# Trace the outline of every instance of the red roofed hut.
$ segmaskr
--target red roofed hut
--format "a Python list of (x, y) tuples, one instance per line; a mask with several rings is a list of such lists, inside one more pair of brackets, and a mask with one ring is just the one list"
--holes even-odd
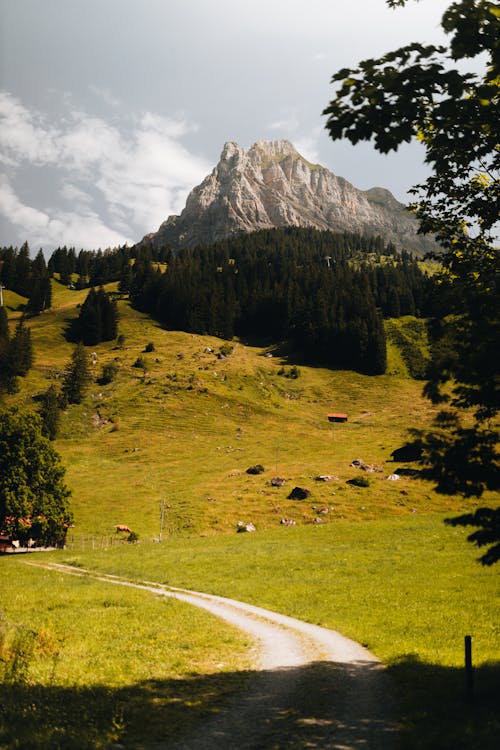
[(327, 415), (329, 423), (330, 422), (335, 422), (333, 423), (342, 422), (346, 422), (348, 419), (348, 415), (344, 413), (331, 413)]

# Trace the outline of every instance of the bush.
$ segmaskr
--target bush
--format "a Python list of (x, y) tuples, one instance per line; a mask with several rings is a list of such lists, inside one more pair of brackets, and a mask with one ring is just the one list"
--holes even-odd
[(155, 351), (155, 347), (153, 342), (148, 342), (144, 350), (147, 354), (148, 353)]
[(108, 384), (114, 380), (118, 372), (118, 366), (114, 363), (109, 363), (111, 364), (104, 365), (102, 369), (102, 375), (99, 382), (102, 385)]
[(148, 366), (145, 358), (141, 356), (139, 356), (135, 361), (132, 366), (136, 368), (142, 369), (144, 371), (148, 370)]
[(228, 356), (232, 354), (234, 348), (232, 344), (228, 343), (224, 343), (219, 349), (219, 351), (220, 355), (224, 356)]
[(265, 470), (263, 466), (259, 464), (247, 468), (246, 473), (248, 474), (257, 475), (263, 473)]
[(290, 379), (296, 379), (300, 377), (300, 369), (294, 365), (287, 371), (285, 367), (280, 368), (277, 373), (279, 376), (283, 376)]
[(354, 486), (361, 487), (365, 488), (370, 486), (370, 483), (368, 478), (364, 476), (357, 476), (347, 481), (347, 483)]

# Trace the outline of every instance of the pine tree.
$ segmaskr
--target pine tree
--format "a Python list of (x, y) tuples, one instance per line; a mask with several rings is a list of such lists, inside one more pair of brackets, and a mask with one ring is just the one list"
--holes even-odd
[(101, 341), (109, 341), (113, 340), (117, 337), (118, 317), (116, 302), (101, 287), (98, 296), (100, 312), (101, 326)]
[(42, 420), (42, 434), (50, 440), (54, 440), (57, 435), (60, 419), (60, 400), (58, 392), (55, 386), (51, 385), (47, 391), (42, 395), (41, 399), (40, 416)]
[(30, 329), (26, 327), (22, 317), (17, 325), (9, 347), (8, 364), (12, 375), (17, 375), (24, 376), (32, 368), (34, 356)]
[(62, 388), (62, 405), (73, 404), (79, 404), (83, 399), (86, 391), (91, 381), (91, 376), (89, 359), (83, 344), (79, 343), (76, 346), (66, 367)]
[(46, 309), (50, 308), (52, 299), (51, 287), (49, 274), (42, 251), (40, 250), (31, 265), (29, 284), (29, 299), (27, 305), (27, 311), (33, 315), (37, 315)]
[(76, 339), (80, 339), (86, 345), (91, 346), (99, 343), (102, 339), (102, 326), (97, 293), (93, 287), (89, 292), (81, 308), (79, 317), (76, 325), (77, 331)]
[(4, 390), (8, 390), (8, 384), (10, 376), (9, 360), (10, 334), (7, 314), (5, 309), (2, 305), (0, 308), (0, 395)]

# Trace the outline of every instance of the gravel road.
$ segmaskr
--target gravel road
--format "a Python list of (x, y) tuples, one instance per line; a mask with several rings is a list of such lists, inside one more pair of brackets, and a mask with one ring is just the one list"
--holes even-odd
[[(241, 692), (204, 724), (183, 737), (147, 749), (156, 750), (391, 750), (396, 743), (396, 714), (389, 678), (379, 660), (361, 645), (332, 630), (311, 624), (258, 607), (222, 597), (149, 583), (133, 583), (114, 576), (91, 574), (95, 578), (115, 584), (128, 586), (175, 598), (204, 609), (250, 634), (259, 646), (254, 673)], [(48, 565), (61, 572), (90, 575), (88, 571), (55, 564)]]

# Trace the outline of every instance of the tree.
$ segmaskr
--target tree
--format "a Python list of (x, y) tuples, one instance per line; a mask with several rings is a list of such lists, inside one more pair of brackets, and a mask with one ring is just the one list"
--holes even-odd
[(62, 401), (63, 405), (81, 403), (91, 379), (89, 359), (87, 353), (83, 344), (77, 344), (71, 356), (71, 360), (67, 365), (65, 371), (62, 388)]
[(16, 375), (25, 376), (32, 366), (34, 355), (30, 329), (24, 323), (23, 318), (20, 318), (15, 330), (14, 335), (10, 342), (8, 361), (12, 375)]
[(69, 506), (70, 491), (63, 482), (65, 471), (59, 456), (42, 433), (42, 424), (38, 415), (25, 413), (13, 409), (0, 412), (0, 531), (24, 543), (30, 538), (43, 545), (62, 545), (72, 518)]
[(116, 303), (101, 286), (97, 291), (93, 287), (89, 292), (81, 308), (79, 317), (74, 323), (70, 332), (71, 340), (81, 340), (86, 345), (94, 345), (101, 342), (115, 339), (117, 335), (118, 316)]
[(39, 413), (42, 421), (42, 434), (50, 440), (55, 440), (58, 431), (60, 419), (60, 398), (57, 390), (55, 386), (51, 385), (46, 392), (41, 395), (41, 404)]
[(47, 268), (42, 250), (41, 249), (31, 264), (29, 298), (27, 305), (27, 312), (36, 315), (40, 314), (42, 311), (51, 307), (52, 299), (52, 291), (50, 277)]
[[(440, 284), (451, 291), (452, 313), (438, 326), (426, 395), (435, 402), (449, 405), (428, 440), (423, 441), (427, 475), (436, 480), (441, 491), (480, 495), (486, 489), (499, 488), (498, 454), (495, 449), (498, 433), (492, 426), (499, 407), (498, 370), (493, 353), (500, 350), (500, 285), (499, 250), (495, 243), (499, 232), (500, 202), (500, 7), (489, 0), (462, 0), (451, 3), (442, 18), (442, 28), (450, 38), (447, 46), (411, 44), (375, 60), (364, 60), (356, 70), (343, 69), (332, 77), (339, 86), (335, 97), (326, 110), (328, 131), (333, 139), (346, 137), (353, 143), (374, 138), (375, 147), (384, 154), (415, 137), (424, 145), (431, 176), (411, 190), (416, 199), (413, 205), (422, 233), (433, 232), (442, 248)], [(464, 72), (464, 60), (473, 59), (479, 72)], [(473, 411), (473, 426), (464, 426), (462, 415)], [(389, 7), (404, 6), (407, 0), (386, 0)], [(480, 458), (481, 472), (477, 472), (477, 462), (468, 460), (471, 451)]]
[(10, 333), (7, 314), (4, 306), (0, 307), (0, 380), (2, 380), (7, 370), (8, 354), (10, 343)]

